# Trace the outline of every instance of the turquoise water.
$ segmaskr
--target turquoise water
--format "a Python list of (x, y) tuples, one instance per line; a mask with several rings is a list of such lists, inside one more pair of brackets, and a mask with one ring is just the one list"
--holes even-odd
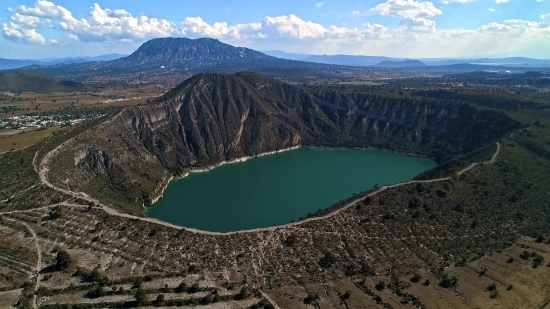
[(327, 207), (356, 193), (372, 189), (374, 185), (386, 185), (408, 181), (420, 173), (437, 165), (433, 160), (380, 150), (333, 150), (301, 148), (294, 150), (256, 158), (240, 163), (224, 165), (207, 172), (193, 173), (183, 179), (172, 181), (167, 188), (162, 199), (148, 209), (147, 216), (178, 225), (198, 229), (216, 232), (236, 231), (285, 224)]

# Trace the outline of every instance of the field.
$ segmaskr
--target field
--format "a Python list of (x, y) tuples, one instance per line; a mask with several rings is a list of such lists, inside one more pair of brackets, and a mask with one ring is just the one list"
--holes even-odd
[(0, 153), (6, 152), (14, 150), (20, 150), (35, 144), (39, 142), (43, 139), (57, 132), (65, 130), (64, 128), (58, 127), (49, 127), (44, 130), (18, 130), (4, 129), (0, 130)]
[(128, 106), (133, 106), (146, 103), (161, 95), (188, 77), (178, 75), (174, 76), (147, 78), (131, 77), (109, 79), (99, 78), (91, 79), (84, 82), (98, 91), (85, 93), (77, 92), (65, 93), (61, 92), (51, 93), (44, 93), (24, 92), (19, 94), (7, 92), (0, 93), (0, 119), (24, 114), (33, 113), (52, 112), (69, 108), (103, 108), (111, 106), (119, 107)]

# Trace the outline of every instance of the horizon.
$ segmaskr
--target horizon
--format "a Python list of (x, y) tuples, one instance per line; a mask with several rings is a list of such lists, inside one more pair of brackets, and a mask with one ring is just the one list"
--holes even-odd
[[(475, 56), (467, 57), (469, 56), (453, 57), (396, 57), (384, 55), (373, 55), (351, 54), (345, 54), (341, 53), (335, 54), (325, 54), (303, 53), (295, 53), (283, 50), (274, 49), (268, 50), (254, 49), (257, 51), (268, 55), (270, 52), (277, 53), (281, 53), (293, 55), (300, 55), (305, 57), (318, 56), (330, 56), (328, 57), (339, 56), (366, 57), (386, 57), (391, 59), (412, 60), (460, 60), (462, 59), (467, 60), (490, 59), (498, 59), (521, 58), (540, 60), (550, 60), (550, 54), (548, 58), (541, 58), (518, 55), (502, 56), (497, 55), (481, 56)], [(171, 38), (179, 38), (195, 40), (202, 39), (212, 39), (231, 45), (216, 38), (208, 37), (199, 37), (195, 38), (181, 37), (158, 37), (156, 38), (151, 38), (143, 42), (134, 50), (128, 53), (123, 53), (115, 52), (99, 54), (91, 54), (72, 55), (64, 57), (31, 58), (5, 58), (0, 56), (0, 59), (11, 60), (34, 61), (42, 61), (46, 62), (50, 61), (54, 61), (62, 59), (71, 59), (94, 58), (111, 55), (117, 55), (123, 57), (129, 56), (134, 52), (142, 45), (148, 42), (156, 39)], [(275, 57), (284, 59), (284, 57), (274, 56)], [(246, 47), (244, 46), (234, 46), (237, 47)]]
[[(519, 1), (515, 0), (440, 0), (432, 2), (419, 0), (319, 1), (308, 0), (300, 2), (285, 0), (276, 4), (229, 0), (221, 4), (213, 0), (205, 0), (204, 5), (185, 8), (185, 14), (173, 9), (182, 5), (174, 0), (166, 0), (154, 5), (141, 1), (119, 0), (115, 1), (23, 0), (6, 0), (0, 15), (2, 35), (0, 39), (0, 57), (8, 59), (43, 59), (94, 56), (114, 53), (129, 54), (146, 41), (155, 37), (211, 37), (231, 45), (259, 50), (278, 50), (290, 53), (384, 56), (398, 58), (445, 58), (524, 57), (541, 59), (550, 58), (550, 6), (542, 0)], [(36, 57), (36, 46), (40, 46), (40, 57)]]

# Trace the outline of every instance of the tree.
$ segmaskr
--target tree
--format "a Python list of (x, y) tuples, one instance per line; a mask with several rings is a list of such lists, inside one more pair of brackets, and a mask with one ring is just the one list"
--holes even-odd
[(135, 293), (134, 296), (138, 304), (144, 304), (147, 298), (147, 294), (145, 290), (141, 288), (138, 288)]
[(61, 218), (62, 214), (61, 208), (60, 206), (56, 206), (48, 213), (49, 219), (54, 220)]
[(180, 283), (178, 287), (175, 290), (176, 293), (182, 293), (186, 291), (187, 287), (185, 283), (183, 282), (181, 283)]
[(56, 266), (59, 270), (63, 270), (67, 268), (70, 264), (71, 262), (71, 258), (68, 252), (64, 250), (61, 250), (57, 252), (56, 259)]
[(415, 274), (410, 280), (411, 282), (418, 283), (422, 278), (422, 276), (418, 274)]
[(155, 305), (158, 306), (162, 305), (163, 304), (165, 299), (164, 294), (158, 294), (154, 302)]
[(333, 253), (329, 252), (327, 252), (323, 257), (319, 259), (319, 265), (323, 267), (324, 268), (329, 268), (338, 261), (337, 260), (336, 256)]
[(385, 288), (385, 283), (383, 281), (379, 281), (379, 283), (375, 285), (375, 289), (379, 291), (384, 290)]

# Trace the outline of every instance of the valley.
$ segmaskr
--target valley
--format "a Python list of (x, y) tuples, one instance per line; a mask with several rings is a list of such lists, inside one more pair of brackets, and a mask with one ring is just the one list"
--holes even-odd
[[(33, 89), (21, 82), (0, 96), (3, 119), (9, 119), (5, 141), (9, 150), (0, 155), (0, 306), (23, 308), (117, 308), (142, 307), (235, 308), (544, 308), (550, 301), (550, 213), (548, 184), (550, 180), (550, 103), (544, 74), (477, 72), (450, 74), (430, 68), (362, 68), (284, 60), (211, 40), (155, 39), (143, 45), (134, 54), (111, 61), (75, 63), (32, 68), (50, 75), (42, 84), (56, 90)], [(33, 121), (20, 122), (21, 117), (50, 117), (69, 122), (65, 125), (45, 125), (45, 130), (10, 135)], [(71, 79), (75, 89), (59, 93), (55, 79)], [(523, 83), (538, 91), (519, 91)]]

